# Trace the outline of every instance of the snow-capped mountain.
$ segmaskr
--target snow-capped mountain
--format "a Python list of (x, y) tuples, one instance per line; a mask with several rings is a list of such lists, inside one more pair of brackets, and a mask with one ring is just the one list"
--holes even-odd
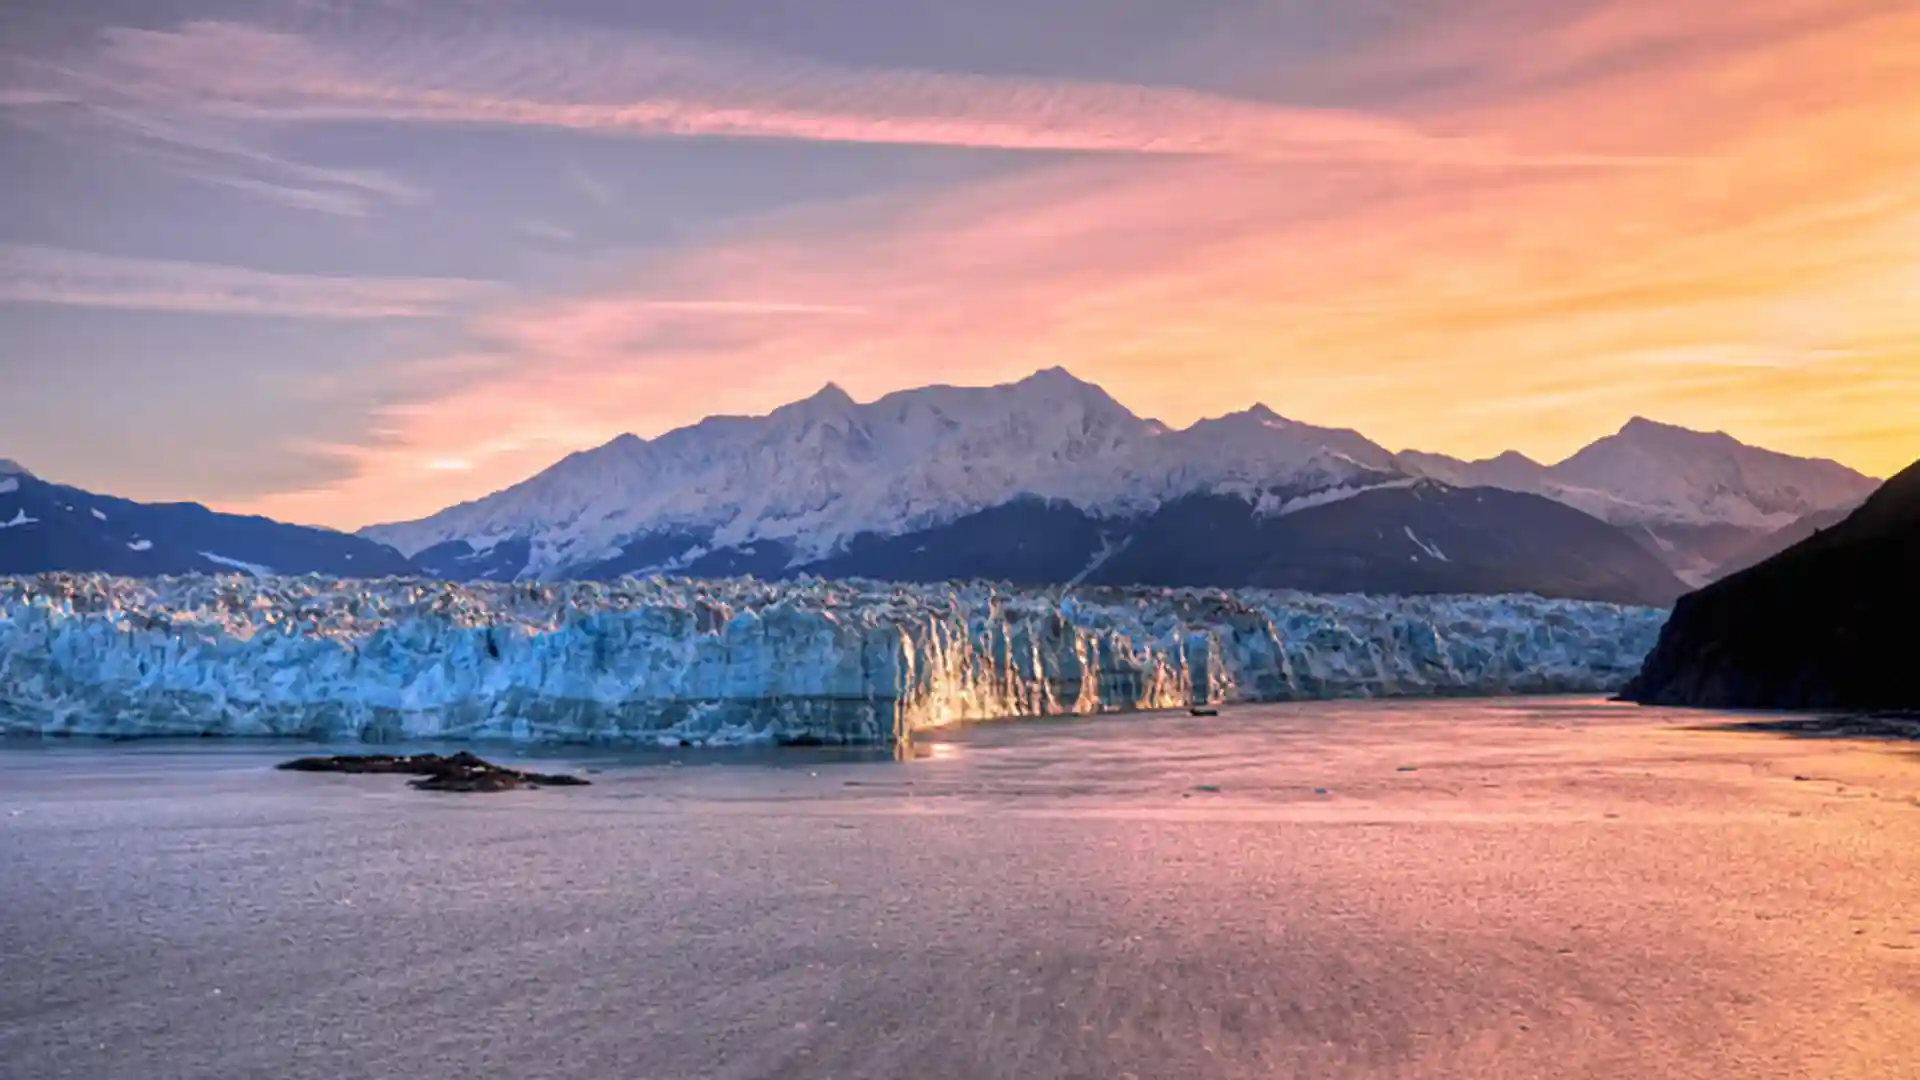
[(1492, 459), (1472, 461), (1408, 451), (1398, 460), (1413, 472), (1454, 485), (1498, 487), (1544, 495), (1627, 529), (1691, 584), (1701, 584), (1722, 564), (1763, 537), (1807, 516), (1855, 506), (1880, 486), (1878, 481), (1829, 460), (1799, 458), (1744, 444), (1724, 433), (1704, 433), (1634, 417), (1616, 433), (1596, 441), (1560, 463), (1548, 467), (1511, 452)]
[(870, 577), (917, 581), (981, 577), (1024, 583), (1206, 585), (1422, 593), (1515, 591), (1642, 603), (1666, 603), (1685, 588), (1657, 559), (1604, 523), (1535, 495), (1471, 495), (1424, 478), (1360, 433), (1288, 421), (1263, 405), (1177, 430), (1133, 414), (1098, 387), (1053, 368), (1014, 383), (984, 388), (937, 386), (899, 392), (862, 405), (834, 386), (759, 418), (717, 417), (646, 441), (629, 435), (571, 457), (513, 488), (417, 522), (371, 528), (365, 534), (408, 553), (428, 573), (467, 581), (643, 574)]
[(1411, 452), (1395, 455), (1356, 432), (1293, 422), (1262, 406), (1177, 429), (1136, 415), (1095, 386), (1055, 367), (1003, 386), (907, 389), (862, 405), (835, 386), (759, 417), (714, 417), (650, 440), (628, 435), (571, 456), (516, 486), (415, 522), (370, 527), (359, 537), (213, 513), (195, 505), (148, 506), (45, 483), (11, 463), (0, 466), (0, 573), (58, 569), (148, 575), (218, 570), (374, 577), (415, 572), (453, 580), (604, 579), (634, 574), (866, 577), (905, 581), (983, 578), (1026, 584), (1207, 586), (1392, 593), (1534, 592), (1544, 596), (1665, 604), (1775, 526), (1860, 500), (1875, 482), (1833, 463), (1787, 457), (1714, 436), (1639, 420), (1554, 466), (1512, 452), (1481, 463)]
[(1100, 389), (1055, 367), (1012, 384), (981, 388), (935, 386), (895, 393), (863, 406), (834, 385), (761, 418), (715, 417), (648, 441), (630, 435), (574, 455), (520, 485), (417, 522), (372, 527), (365, 535), (432, 562), (484, 559), (502, 543), (526, 542), (525, 574), (555, 577), (618, 557), (639, 538), (678, 537), (632, 569), (680, 569), (707, 552), (777, 541), (795, 564), (827, 558), (863, 535), (892, 536), (945, 523), (1025, 497), (1064, 502), (1103, 519), (1149, 513), (1170, 499), (1197, 493), (1234, 494), (1278, 510), (1288, 501), (1402, 478), (1391, 453), (1354, 432), (1300, 425), (1260, 407), (1179, 430), (1136, 416)]
[(396, 551), (367, 539), (328, 530), (283, 524), (262, 518), (219, 514), (195, 504), (143, 504), (44, 481), (13, 462), (0, 460), (0, 574), (26, 574), (52, 571), (105, 572), (134, 576), (199, 573), (299, 574), (313, 572), (356, 577), (378, 577), (416, 572), (412, 564)]
[[(979, 388), (938, 386), (902, 391), (862, 405), (834, 386), (761, 417), (715, 417), (647, 441), (629, 435), (569, 457), (520, 485), (415, 522), (372, 527), (364, 534), (405, 552), (431, 573), (454, 578), (499, 580), (667, 572), (779, 576), (817, 567), (850, 574), (872, 571), (851, 554), (887, 551), (886, 565), (911, 576), (991, 565), (1071, 578), (1102, 573), (1072, 561), (1110, 558), (1135, 525), (1183, 499), (1217, 496), (1238, 499), (1250, 508), (1249, 525), (1379, 490), (1393, 491), (1425, 479), (1458, 488), (1491, 487), (1546, 497), (1619, 527), (1689, 584), (1699, 584), (1725, 558), (1805, 514), (1859, 502), (1876, 482), (1835, 463), (1788, 457), (1731, 439), (1637, 419), (1555, 466), (1514, 453), (1475, 462), (1410, 451), (1395, 455), (1356, 432), (1292, 422), (1261, 406), (1176, 430), (1134, 414), (1099, 388), (1055, 367), (1011, 384)], [(1364, 505), (1395, 510), (1376, 530), (1383, 536), (1409, 526), (1407, 497), (1386, 495)], [(1026, 555), (990, 554), (1016, 524)], [(1666, 590), (1635, 566), (1641, 596)], [(896, 540), (911, 536), (921, 560), (903, 559)], [(1502, 503), (1503, 513), (1536, 516), (1520, 504)], [(1571, 579), (1549, 573), (1542, 587)]]

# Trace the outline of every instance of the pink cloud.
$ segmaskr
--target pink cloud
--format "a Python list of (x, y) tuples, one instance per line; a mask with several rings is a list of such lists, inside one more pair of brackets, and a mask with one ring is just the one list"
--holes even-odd
[[(1536, 58), (1524, 40), (1478, 56), (1484, 75), (1454, 96), (1440, 127), (1488, 132), (1513, 146), (1563, 144), (1675, 162), (1661, 171), (1415, 170), (1351, 167), (1281, 169), (1235, 157), (1085, 159), (933, 196), (903, 196), (781, 215), (708, 247), (640, 263), (589, 294), (494, 310), (474, 330), (505, 359), (482, 376), (387, 415), (388, 444), (350, 449), (361, 479), (270, 507), (335, 521), (406, 517), (493, 489), (624, 430), (648, 436), (708, 414), (763, 411), (835, 379), (861, 398), (928, 381), (993, 382), (1063, 363), (1144, 413), (1178, 424), (1262, 400), (1299, 419), (1358, 428), (1389, 444), (1481, 456), (1511, 447), (1550, 460), (1641, 412), (1888, 474), (1920, 453), (1913, 403), (1920, 394), (1920, 275), (1920, 130), (1888, 119), (1920, 113), (1920, 10), (1851, 6), (1827, 20), (1773, 18), (1792, 5), (1769, 4), (1752, 26), (1730, 13), (1715, 48), (1662, 49), (1521, 94), (1504, 92)], [(1648, 8), (1618, 0), (1625, 14), (1607, 30), (1562, 29), (1612, 57), (1630, 40), (1671, 40), (1634, 23)], [(435, 462), (466, 461), (472, 470), (432, 470)]]
[(1429, 133), (1394, 117), (1340, 109), (1291, 107), (1170, 87), (902, 70), (857, 69), (682, 40), (522, 28), (425, 37), (348, 39), (304, 36), (233, 23), (201, 22), (166, 31), (116, 30), (84, 70), (85, 84), (220, 117), (291, 121), (345, 119), (528, 126), (642, 135), (714, 136), (1139, 154), (1241, 157), (1266, 161), (1388, 161), (1457, 166), (1572, 166), (1644, 164), (1636, 159), (1517, 153), (1467, 132)]

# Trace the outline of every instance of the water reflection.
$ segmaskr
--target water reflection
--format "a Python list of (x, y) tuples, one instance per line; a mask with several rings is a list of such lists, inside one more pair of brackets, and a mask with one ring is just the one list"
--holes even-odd
[(888, 745), (792, 745), (760, 744), (674, 747), (565, 744), (536, 744), (483, 740), (461, 741), (408, 739), (340, 741), (263, 737), (184, 738), (5, 737), (0, 737), (0, 752), (158, 759), (176, 757), (252, 759), (366, 753), (405, 755), (469, 751), (497, 763), (565, 762), (593, 769), (708, 766), (813, 767), (830, 764), (900, 762), (946, 758), (956, 753), (952, 745), (905, 738)]

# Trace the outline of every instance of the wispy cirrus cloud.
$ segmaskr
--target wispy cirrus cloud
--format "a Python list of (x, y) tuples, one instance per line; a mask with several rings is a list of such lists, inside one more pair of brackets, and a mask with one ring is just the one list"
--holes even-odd
[[(1860, 3), (1799, 24), (1777, 16), (1791, 0), (1769, 0), (1726, 14), (1713, 48), (1668, 27), (1703, 15), (1650, 0), (1560, 4), (1561, 78), (1540, 70), (1528, 34), (1456, 42), (1462, 57), (1423, 56), (1420, 69), (1470, 72), (1446, 97), (1445, 122), (1539, 146), (1550, 136), (1675, 162), (1663, 170), (1431, 170), (1413, 178), (1394, 168), (1276, 170), (1238, 157), (1200, 155), (1151, 163), (1126, 154), (1058, 162), (935, 193), (896, 193), (765, 217), (691, 248), (646, 256), (587, 295), (539, 297), (486, 312), (473, 326), (497, 362), (381, 415), (390, 437), (382, 446), (342, 448), (356, 480), (249, 508), (339, 522), (400, 518), (484, 493), (623, 430), (648, 436), (711, 413), (760, 412), (835, 379), (860, 398), (927, 381), (992, 382), (1063, 362), (1143, 412), (1177, 424), (1265, 400), (1306, 421), (1359, 427), (1387, 443), (1482, 457), (1513, 447), (1552, 460), (1639, 412), (1885, 473), (1911, 461), (1920, 436), (1910, 403), (1920, 394), (1920, 275), (1920, 128), (1887, 121), (1920, 109), (1920, 9)], [(677, 311), (670, 305), (704, 297), (772, 297), (808, 309), (858, 308), (860, 318)]]
[(566, 171), (567, 181), (601, 208), (611, 207), (618, 201), (616, 192), (609, 185), (576, 166), (570, 166)]
[[(307, 13), (294, 23), (185, 22), (169, 29), (112, 28), (41, 54), (0, 53), (0, 118), (73, 137), (95, 138), (156, 160), (173, 173), (299, 209), (356, 218), (429, 200), (427, 191), (377, 170), (328, 168), (293, 161), (272, 149), (272, 135), (292, 124), (346, 121), (536, 128), (643, 137), (707, 137), (956, 147), (1070, 153), (1234, 158), (1273, 163), (1330, 161), (1480, 168), (1635, 166), (1656, 163), (1650, 157), (1518, 147), (1464, 130), (1429, 130), (1390, 115), (1332, 108), (1296, 108), (1175, 87), (841, 66), (786, 55), (637, 32), (584, 31), (551, 24), (504, 24), (458, 10), (426, 32), (406, 33), (375, 21)], [(615, 197), (603, 182), (573, 169), (570, 179), (601, 207)]]
[(286, 206), (349, 217), (368, 217), (381, 205), (417, 205), (429, 199), (427, 191), (378, 170), (331, 168), (301, 163), (271, 151), (262, 141), (258, 125), (237, 122), (191, 107), (172, 106), (121, 88), (83, 66), (52, 64), (36, 58), (0, 57), (0, 70), (7, 71), (9, 87), (0, 89), (0, 120), (62, 138), (92, 140), (153, 160), (174, 174), (244, 192)]
[(262, 146), (243, 124), (192, 110), (172, 110), (104, 91), (90, 96), (50, 90), (0, 90), (0, 109), (11, 123), (63, 138), (91, 138), (156, 162), (176, 175), (245, 192), (277, 204), (348, 217), (368, 217), (379, 205), (413, 206), (429, 200), (425, 190), (374, 169), (333, 169), (290, 160)]
[(577, 234), (573, 229), (547, 220), (534, 218), (526, 218), (514, 221), (514, 228), (523, 235), (532, 239), (557, 243), (568, 243), (577, 239)]
[(230, 22), (194, 22), (169, 30), (112, 30), (99, 51), (78, 61), (85, 81), (179, 109), (235, 120), (276, 121), (367, 120), (536, 127), (642, 136), (707, 136), (1077, 152), (1228, 157), (1273, 161), (1394, 161), (1447, 166), (1573, 166), (1647, 164), (1646, 160), (1521, 150), (1466, 133), (1433, 133), (1389, 116), (1351, 110), (1290, 107), (1172, 87), (838, 66), (794, 57), (669, 38), (528, 27), (447, 29), (432, 35), (347, 37), (295, 33)]
[(48, 304), (99, 308), (223, 315), (296, 317), (324, 319), (369, 319), (422, 317), (446, 314), (467, 303), (500, 294), (498, 285), (461, 279), (340, 277), (278, 273), (203, 263), (119, 257), (65, 249), (25, 245), (0, 245), (0, 302)]

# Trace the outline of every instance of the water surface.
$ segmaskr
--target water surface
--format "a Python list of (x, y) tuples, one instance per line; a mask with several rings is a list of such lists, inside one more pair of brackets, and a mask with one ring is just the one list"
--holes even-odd
[(397, 777), (285, 774), (270, 765), (309, 748), (200, 740), (184, 744), (55, 743), (0, 749), (0, 1071), (7, 1079), (230, 1078), (977, 1077), (1920, 1077), (1920, 758), (1913, 745), (1710, 729), (1716, 717), (1566, 700), (1270, 705), (1202, 719), (1173, 715), (979, 726), (921, 742), (906, 760), (833, 752), (488, 752), (496, 761), (591, 769), (594, 787), (467, 796), (413, 792)]

